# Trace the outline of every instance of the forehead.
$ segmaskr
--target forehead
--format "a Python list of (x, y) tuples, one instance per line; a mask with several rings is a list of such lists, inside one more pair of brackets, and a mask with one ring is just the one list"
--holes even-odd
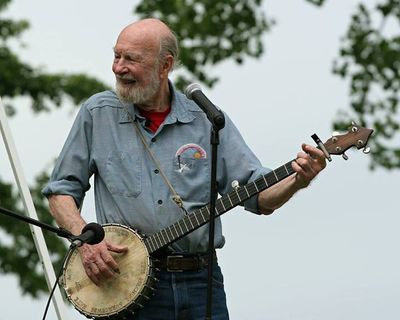
[(149, 34), (145, 32), (136, 32), (136, 30), (130, 30), (129, 32), (127, 31), (121, 33), (116, 42), (114, 49), (114, 51), (119, 52), (128, 52), (138, 54), (158, 54), (159, 50), (159, 40), (155, 38), (153, 34)]

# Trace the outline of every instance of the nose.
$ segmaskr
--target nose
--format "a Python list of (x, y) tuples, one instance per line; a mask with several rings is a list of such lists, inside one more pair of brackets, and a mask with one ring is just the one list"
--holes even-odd
[(129, 71), (128, 70), (126, 66), (125, 59), (124, 59), (121, 57), (117, 59), (114, 59), (112, 67), (112, 69), (115, 74), (124, 74)]

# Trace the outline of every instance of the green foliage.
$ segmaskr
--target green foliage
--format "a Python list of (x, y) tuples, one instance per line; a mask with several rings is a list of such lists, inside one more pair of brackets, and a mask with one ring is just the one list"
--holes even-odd
[[(29, 227), (26, 223), (18, 221), (14, 219), (0, 214), (0, 228), (1, 232), (0, 251), (0, 273), (11, 273), (17, 276), (23, 293), (36, 297), (42, 292), (47, 291), (47, 287), (37, 251)], [(48, 175), (42, 174), (36, 179), (36, 184), (31, 190), (32, 197), (34, 201), (39, 220), (48, 224), (53, 224), (54, 220), (48, 212), (46, 204), (40, 191), (43, 186), (48, 180)], [(55, 235), (45, 230), (44, 234), (50, 253), (51, 259), (56, 270), (61, 268), (62, 259), (66, 251), (66, 247), (62, 241)], [(16, 212), (23, 212), (18, 204), (20, 203), (19, 198), (15, 193), (11, 185), (0, 181), (0, 206)]]
[(248, 57), (259, 57), (263, 53), (262, 34), (269, 29), (273, 22), (265, 17), (260, 8), (261, 0), (229, 0), (223, 1), (205, 0), (201, 1), (187, 0), (147, 0), (141, 2), (134, 10), (140, 17), (155, 17), (164, 21), (175, 31), (180, 42), (180, 59), (182, 66), (190, 75), (189, 77), (181, 72), (177, 78), (177, 86), (181, 88), (196, 79), (210, 87), (214, 85), (218, 78), (210, 75), (211, 67), (227, 59), (232, 59), (240, 64)]
[[(36, 112), (45, 111), (49, 111), (51, 105), (60, 106), (64, 97), (69, 96), (75, 104), (79, 104), (92, 94), (106, 89), (107, 87), (99, 81), (93, 78), (83, 75), (51, 74), (46, 74), (29, 66), (21, 61), (6, 47), (0, 47), (0, 71), (2, 75), (2, 80), (0, 83), (0, 95), (4, 97), (29, 96), (32, 100), (31, 108)], [(8, 106), (12, 111), (16, 111), (11, 105)]]
[[(29, 23), (28, 22), (24, 20), (18, 21), (14, 21), (7, 19), (1, 19), (0, 22), (0, 41), (4, 41), (11, 37), (16, 37), (18, 36), (25, 30), (29, 27)], [(0, 12), (6, 9), (11, 0), (0, 0)]]
[[(0, 18), (0, 96), (10, 98), (22, 96), (29, 97), (32, 101), (31, 106), (33, 110), (37, 112), (50, 110), (52, 106), (60, 106), (65, 98), (71, 99), (74, 104), (78, 104), (94, 93), (106, 89), (105, 85), (94, 78), (81, 74), (48, 74), (20, 60), (17, 55), (10, 48), (8, 41), (20, 36), (29, 26), (27, 20), (15, 21)], [(0, 215), (0, 272), (13, 274), (18, 277), (22, 291), (35, 297), (47, 289), (43, 272), (29, 227), (25, 224), (14, 220), (8, 217)], [(41, 174), (31, 192), (39, 218), (43, 222), (51, 224), (54, 220), (48, 212), (47, 207), (40, 192), (43, 185), (48, 179), (47, 174)], [(11, 185), (0, 180), (0, 206), (15, 211), (22, 211), (19, 198)], [(53, 234), (43, 232), (56, 270), (60, 268), (61, 260), (66, 250), (65, 244)], [(0, 12), (4, 11), (11, 0), (0, 0)], [(7, 108), (8, 113), (13, 114), (16, 110), (9, 101)]]
[[(0, 72), (2, 76), (2, 80), (0, 83), (0, 96), (12, 98), (19, 96), (29, 96), (32, 100), (31, 108), (36, 112), (51, 110), (51, 105), (60, 106), (65, 96), (69, 96), (72, 100), (74, 104), (79, 104), (93, 93), (107, 89), (107, 87), (99, 81), (93, 78), (80, 74), (75, 75), (59, 74), (46, 74), (20, 61), (17, 56), (10, 51), (10, 49), (4, 46), (0, 46)], [(8, 110), (14, 112), (15, 110), (9, 103)]]
[[(352, 17), (349, 29), (343, 41), (340, 56), (334, 63), (334, 73), (341, 77), (350, 79), (350, 112), (342, 112), (334, 124), (336, 129), (347, 127), (351, 119), (365, 126), (374, 128), (375, 132), (370, 144), (372, 157), (371, 167), (381, 166), (388, 169), (400, 168), (400, 137), (399, 132), (400, 126), (398, 104), (399, 106), (400, 74), (400, 34), (398, 26), (400, 22), (400, 0), (388, 0), (381, 4), (376, 6), (374, 12), (362, 4), (359, 5), (357, 11)], [(386, 27), (390, 22), (397, 27), (389, 31)]]
[[(58, 74), (49, 74), (22, 61), (18, 57), (9, 47), (8, 40), (18, 36), (30, 26), (26, 20), (14, 21), (6, 19), (0, 19), (0, 73), (1, 77), (0, 86), (0, 96), (9, 98), (13, 98), (19, 96), (26, 96), (31, 98), (31, 106), (33, 110), (37, 112), (50, 110), (52, 106), (60, 106), (64, 98), (68, 97), (72, 100), (74, 104), (79, 104), (93, 93), (107, 89), (103, 83), (91, 77), (82, 74), (72, 75), (60, 73)], [(6, 8), (11, 0), (0, 0), (0, 12)], [(14, 114), (16, 110), (10, 102), (7, 105), (7, 110), (9, 114)]]

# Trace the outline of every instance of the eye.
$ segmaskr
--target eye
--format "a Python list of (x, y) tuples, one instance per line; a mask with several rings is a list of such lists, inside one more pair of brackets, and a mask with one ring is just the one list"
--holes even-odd
[(124, 56), (124, 59), (129, 62), (132, 63), (140, 63), (141, 59), (140, 60), (140, 56), (132, 54), (128, 54)]

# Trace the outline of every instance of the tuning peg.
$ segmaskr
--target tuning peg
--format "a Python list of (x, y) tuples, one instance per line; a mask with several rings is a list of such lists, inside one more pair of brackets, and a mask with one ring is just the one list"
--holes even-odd
[(234, 190), (237, 190), (240, 186), (238, 181), (236, 180), (235, 180), (231, 182), (231, 185)]
[(342, 156), (344, 160), (348, 160), (348, 156), (344, 153), (343, 152)]
[(332, 133), (332, 137), (331, 138), (333, 143), (336, 143), (338, 140), (338, 136), (341, 134), (337, 131), (335, 131)]
[(371, 150), (372, 149), (368, 146), (366, 146), (365, 148), (364, 146), (363, 153), (365, 154), (369, 154)]

